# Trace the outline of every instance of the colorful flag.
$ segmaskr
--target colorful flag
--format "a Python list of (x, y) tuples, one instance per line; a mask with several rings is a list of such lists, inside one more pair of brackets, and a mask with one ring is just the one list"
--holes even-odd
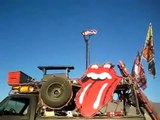
[(148, 62), (150, 62), (154, 57), (154, 50), (153, 46), (154, 48), (153, 38), (153, 34), (152, 27), (151, 23), (150, 23), (147, 34), (145, 43), (144, 47), (142, 51), (142, 57)]
[(155, 67), (154, 56), (154, 44), (153, 37), (152, 24), (150, 23), (147, 34), (145, 43), (144, 47), (142, 51), (142, 56), (148, 63), (148, 69), (149, 73), (153, 75), (154, 77), (156, 73)]
[(156, 75), (155, 64), (154, 59), (148, 63), (148, 67), (149, 73), (153, 75), (154, 77)]
[(141, 87), (143, 89), (145, 89), (147, 86), (147, 81), (145, 75), (144, 69), (141, 63), (141, 57), (139, 53), (140, 52), (138, 52), (134, 61), (134, 63), (132, 69), (132, 74), (131, 72), (132, 78), (133, 76), (136, 80), (140, 88)]

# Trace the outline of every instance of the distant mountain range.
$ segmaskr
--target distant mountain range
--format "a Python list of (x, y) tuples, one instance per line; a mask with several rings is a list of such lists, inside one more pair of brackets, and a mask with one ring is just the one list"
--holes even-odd
[(155, 113), (156, 111), (159, 116), (160, 118), (160, 103), (152, 102), (151, 102), (153, 107), (155, 111)]

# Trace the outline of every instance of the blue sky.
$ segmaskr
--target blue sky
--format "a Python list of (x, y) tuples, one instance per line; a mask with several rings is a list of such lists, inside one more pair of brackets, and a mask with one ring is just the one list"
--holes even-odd
[[(0, 101), (9, 93), (10, 88), (7, 84), (7, 76), (9, 71), (15, 71), (20, 70), (24, 72), (38, 80), (42, 79), (42, 72), (36, 68), (37, 66), (44, 65), (73, 65), (76, 69), (70, 73), (70, 77), (81, 77), (85, 70), (85, 44), (81, 32), (87, 29), (95, 29), (99, 32), (90, 38), (90, 52), (91, 64), (94, 63), (102, 64), (109, 61), (116, 65), (121, 59), (126, 65), (130, 72), (137, 52), (141, 50), (144, 44), (149, 23), (152, 22), (153, 31), (155, 46), (155, 58), (157, 75), (155, 79), (150, 75), (148, 74), (147, 67), (147, 62), (143, 62), (147, 78), (148, 86), (144, 93), (149, 99), (155, 102), (160, 102), (160, 97), (159, 93), (160, 89), (160, 71), (159, 67), (160, 63), (159, 61), (160, 55), (159, 48), (160, 50), (160, 6), (160, 0), (49, 0), (0, 0), (0, 53)], [(118, 68), (116, 67), (116, 71), (120, 75)]]

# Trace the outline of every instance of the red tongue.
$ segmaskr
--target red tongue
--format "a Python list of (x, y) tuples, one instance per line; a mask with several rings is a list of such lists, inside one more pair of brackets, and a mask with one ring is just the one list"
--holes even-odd
[(80, 108), (81, 115), (86, 116), (91, 116), (98, 111), (96, 110), (100, 108), (99, 107), (103, 105), (104, 100), (106, 91), (108, 87), (108, 83), (107, 83), (104, 81), (96, 81), (98, 82), (94, 82), (89, 88), (86, 92), (85, 97), (84, 95), (83, 103), (81, 105), (81, 110)]
[(90, 117), (96, 114), (102, 107), (108, 103), (117, 85), (121, 79), (115, 79), (99, 81), (94, 81), (91, 79), (90, 79), (84, 83), (81, 88), (78, 92), (77, 94), (76, 101), (77, 108), (79, 108), (80, 112), (81, 115), (86, 117)]

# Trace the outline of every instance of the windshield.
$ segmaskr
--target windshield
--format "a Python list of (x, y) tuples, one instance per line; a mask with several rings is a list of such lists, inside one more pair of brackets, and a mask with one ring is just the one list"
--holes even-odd
[(1, 101), (0, 110), (0, 115), (26, 115), (28, 111), (29, 101), (29, 99), (27, 98), (11, 98), (6, 100), (2, 102)]

